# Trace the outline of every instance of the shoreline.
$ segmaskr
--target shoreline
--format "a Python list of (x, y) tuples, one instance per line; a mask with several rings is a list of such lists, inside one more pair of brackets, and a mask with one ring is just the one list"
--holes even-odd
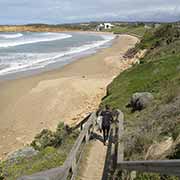
[[(40, 74), (53, 71), (56, 70), (58, 70), (71, 63), (72, 63), (77, 60), (88, 57), (94, 54), (95, 54), (103, 49), (105, 49), (112, 46), (113, 43), (117, 36), (112, 33), (107, 32), (97, 32), (85, 31), (87, 32), (81, 31), (73, 31), (67, 32), (67, 31), (63, 33), (70, 33), (87, 34), (92, 34), (94, 35), (111, 37), (112, 34), (112, 38), (108, 39), (104, 38), (104, 40), (102, 40), (102, 42), (105, 41), (104, 43), (96, 46), (96, 43), (94, 47), (84, 50), (80, 52), (69, 55), (68, 54), (63, 57), (59, 57), (63, 60), (58, 62), (58, 60), (47, 64), (42, 67), (29, 69), (25, 70), (22, 69), (22, 70), (15, 72), (7, 73), (0, 75), (0, 83), (4, 81), (12, 80), (29, 77)], [(100, 40), (96, 41), (99, 42), (101, 42)], [(64, 60), (62, 59), (65, 58), (67, 60)]]
[(122, 35), (113, 41), (112, 46), (107, 48), (98, 50), (96, 53), (79, 59), (58, 69), (31, 76), (18, 79), (1, 82), (1, 87), (0, 96), (1, 100), (0, 105), (0, 121), (1, 125), (0, 130), (0, 157), (3, 158), (7, 157), (8, 153), (12, 152), (30, 143), (36, 134), (40, 132), (42, 129), (46, 128), (54, 130), (59, 122), (62, 121), (69, 125), (77, 123), (90, 112), (91, 112), (97, 108), (102, 98), (106, 93), (106, 87), (119, 73), (131, 66), (138, 59), (124, 59), (123, 55), (128, 49), (133, 47), (139, 40), (135, 37), (126, 35)]

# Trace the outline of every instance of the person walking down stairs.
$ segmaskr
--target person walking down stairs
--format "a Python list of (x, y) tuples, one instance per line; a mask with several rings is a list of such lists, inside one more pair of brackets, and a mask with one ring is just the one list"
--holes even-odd
[(101, 113), (102, 119), (102, 123), (103, 137), (104, 145), (106, 145), (106, 141), (108, 140), (109, 136), (110, 127), (113, 120), (113, 115), (111, 111), (109, 106), (107, 104), (105, 107), (105, 111), (104, 109)]

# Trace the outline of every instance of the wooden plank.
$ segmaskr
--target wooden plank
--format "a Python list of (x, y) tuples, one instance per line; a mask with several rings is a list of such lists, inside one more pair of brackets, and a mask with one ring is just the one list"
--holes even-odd
[[(89, 118), (89, 119), (85, 125), (85, 126), (78, 138), (75, 143), (67, 159), (64, 164), (65, 167), (69, 167), (69, 171), (72, 167), (73, 164), (73, 169), (71, 170), (75, 170), (73, 171), (77, 170), (77, 167), (74, 166), (74, 158), (75, 160), (78, 152), (79, 154), (79, 150), (81, 146), (81, 143), (82, 145), (84, 139), (92, 126), (94, 121), (96, 120), (96, 116), (95, 113), (92, 113), (90, 117)], [(77, 172), (72, 172), (75, 173)]]
[(57, 179), (65, 180), (65, 175), (66, 169), (63, 167), (59, 167), (61, 168), (55, 168), (42, 172), (37, 173), (30, 176), (24, 176), (20, 178), (17, 179), (19, 180), (52, 180), (56, 179), (59, 180)]
[(149, 172), (162, 174), (167, 175), (180, 176), (180, 160), (163, 160), (155, 161), (151, 160), (153, 161), (123, 161), (119, 163), (117, 165), (119, 169), (132, 171), (133, 170), (143, 172)]

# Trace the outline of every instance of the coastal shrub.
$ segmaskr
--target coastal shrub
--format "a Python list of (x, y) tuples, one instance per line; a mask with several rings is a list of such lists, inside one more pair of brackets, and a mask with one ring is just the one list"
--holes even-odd
[(64, 162), (77, 138), (80, 132), (76, 130), (69, 132), (64, 124), (65, 123), (59, 123), (55, 132), (53, 132), (47, 129), (42, 130), (35, 138), (31, 144), (35, 149), (39, 150), (39, 152), (37, 155), (30, 157), (26, 158), (28, 157), (19, 158), (15, 161), (11, 162), (12, 161), (4, 161), (1, 166), (0, 171), (2, 168), (2, 177), (5, 177), (5, 179), (12, 180), (16, 179), (21, 176), (26, 175), (30, 175), (37, 172), (49, 169), (63, 165)]
[(49, 146), (51, 146), (57, 148), (62, 145), (62, 143), (66, 141), (67, 139), (71, 137), (76, 138), (78, 134), (78, 132), (69, 132), (67, 127), (63, 124), (65, 123), (60, 122), (57, 127), (56, 131), (54, 132), (50, 131), (52, 130), (45, 129), (40, 132), (35, 138), (31, 144), (36, 150), (41, 150)]
[(178, 177), (172, 176), (161, 175), (153, 173), (137, 173), (137, 177), (133, 180), (178, 180)]
[(35, 135), (35, 138), (31, 144), (36, 150), (40, 150), (46, 148), (48, 146), (53, 146), (53, 145), (55, 138), (53, 132), (47, 129), (43, 129), (36, 137)]
[[(167, 25), (161, 25), (159, 28), (147, 30), (143, 37), (141, 43), (138, 45), (139, 49), (148, 49), (151, 55), (153, 52), (154, 51), (158, 51), (159, 47), (161, 50), (160, 50), (162, 53), (162, 48), (173, 45), (178, 41), (179, 41), (180, 33), (180, 29), (170, 24), (165, 24)], [(169, 48), (167, 49), (172, 51), (172, 48)], [(168, 54), (166, 53), (165, 53), (166, 55)], [(176, 47), (178, 47), (177, 45)]]
[(65, 135), (66, 136), (68, 132), (66, 130), (64, 123), (59, 123), (56, 130), (53, 135), (54, 135), (53, 146), (56, 147), (57, 147), (63, 143), (61, 142), (65, 139)]

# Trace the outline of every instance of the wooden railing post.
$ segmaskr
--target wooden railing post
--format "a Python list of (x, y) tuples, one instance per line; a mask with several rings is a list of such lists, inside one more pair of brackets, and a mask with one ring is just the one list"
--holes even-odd
[(81, 123), (80, 129), (82, 132), (83, 128), (83, 123)]
[[(118, 138), (117, 136), (118, 141), (117, 144), (118, 142), (117, 157), (117, 164), (123, 161), (124, 159), (124, 145), (122, 141), (122, 139), (124, 131), (124, 115), (122, 111), (118, 110), (117, 109), (118, 113), (118, 119), (117, 117), (118, 123), (117, 121), (118, 129)], [(122, 177), (122, 170), (118, 170), (117, 172), (118, 176)]]
[(87, 144), (89, 141), (90, 136), (89, 129), (86, 134), (86, 135), (85, 139)]
[(117, 158), (117, 162), (119, 162), (123, 161), (124, 157), (124, 145), (122, 141), (122, 139), (124, 131), (124, 114), (119, 110), (117, 111), (119, 112), (118, 119), (118, 151)]
[(76, 157), (74, 156), (72, 160), (72, 165), (71, 170), (72, 168), (72, 173), (74, 173), (76, 169)]

